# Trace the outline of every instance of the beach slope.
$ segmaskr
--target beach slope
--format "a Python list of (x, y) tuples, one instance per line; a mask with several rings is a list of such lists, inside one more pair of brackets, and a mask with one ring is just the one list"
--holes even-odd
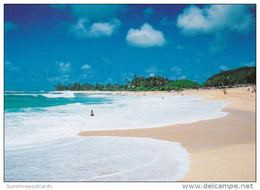
[(190, 170), (184, 178), (179, 181), (255, 181), (255, 131), (256, 127), (255, 102), (255, 94), (243, 87), (244, 88), (235, 88), (227, 90), (228, 94), (225, 96), (221, 90), (191, 90), (182, 92), (185, 95), (197, 95), (210, 97), (201, 101), (225, 101), (229, 103), (223, 111), (230, 113), (225, 117), (211, 120), (207, 120), (188, 124), (183, 124), (146, 129), (124, 130), (96, 131), (90, 131), (82, 132), (78, 135), (85, 136), (116, 136), (139, 137), (146, 137), (163, 140), (178, 142), (190, 153), (190, 162), (191, 160)]

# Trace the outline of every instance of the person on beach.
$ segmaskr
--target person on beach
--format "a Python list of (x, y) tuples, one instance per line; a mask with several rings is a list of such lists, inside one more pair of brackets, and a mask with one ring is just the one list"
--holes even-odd
[(227, 89), (223, 89), (224, 96), (225, 95), (227, 95), (228, 94), (226, 90)]
[(92, 110), (91, 109), (90, 116), (94, 116), (94, 111)]
[(252, 93), (256, 93), (256, 88), (254, 87), (253, 86)]

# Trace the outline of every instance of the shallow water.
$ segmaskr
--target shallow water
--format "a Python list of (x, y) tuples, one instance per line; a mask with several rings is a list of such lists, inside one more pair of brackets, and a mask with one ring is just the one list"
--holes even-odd
[[(12, 181), (107, 181), (168, 181), (181, 179), (188, 170), (189, 160), (187, 151), (178, 143), (145, 138), (107, 137), (80, 137), (76, 134), (82, 131), (99, 130), (126, 129), (148, 128), (180, 123), (187, 123), (222, 117), (228, 114), (222, 111), (226, 102), (198, 102), (204, 97), (194, 96), (173, 96), (169, 95), (159, 96), (141, 96), (98, 94), (75, 94), (71, 92), (58, 93), (38, 92), (5, 92), (5, 181)], [(96, 116), (90, 117), (90, 110), (94, 110)]]
[[(202, 120), (217, 118), (227, 115), (227, 113), (221, 111), (226, 104), (225, 102), (197, 102), (203, 97), (195, 96), (164, 96), (163, 100), (161, 96), (138, 96), (116, 95), (93, 95), (75, 94), (67, 92), (63, 94), (41, 93), (43, 94), (36, 93), (24, 94), (22, 100), (20, 95), (6, 95), (5, 104), (5, 134), (7, 147), (46, 141), (62, 138), (75, 137), (80, 131), (102, 130), (125, 129), (147, 128), (177, 124), (194, 122)], [(96, 116), (92, 117), (90, 116), (90, 110), (94, 110)], [(10, 107), (10, 101), (12, 102)]]
[(189, 155), (185, 149), (178, 143), (165, 141), (161, 141), (147, 138), (108, 137), (107, 137), (80, 137), (76, 138), (71, 138), (53, 141), (46, 143), (38, 144), (38, 146), (26, 147), (6, 150), (5, 175), (5, 181), (166, 181), (175, 181), (184, 177), (189, 169)]

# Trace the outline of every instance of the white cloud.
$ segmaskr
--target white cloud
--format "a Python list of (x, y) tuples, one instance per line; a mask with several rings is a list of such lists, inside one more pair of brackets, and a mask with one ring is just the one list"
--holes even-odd
[(105, 82), (106, 84), (110, 83), (111, 84), (115, 84), (116, 82), (116, 80), (112, 79), (114, 78), (108, 77), (107, 78)]
[(176, 76), (170, 76), (170, 80), (176, 80), (177, 79)]
[(109, 22), (96, 22), (91, 25), (90, 24), (88, 19), (82, 18), (78, 20), (78, 22), (74, 25), (73, 25), (71, 29), (74, 34), (76, 34), (77, 37), (82, 38), (87, 38), (96, 37), (94, 38), (101, 37), (108, 37), (117, 32), (118, 28), (122, 25), (121, 24), (120, 20), (116, 19), (114, 19)]
[(182, 70), (181, 68), (175, 66), (171, 68), (171, 71), (174, 73), (172, 74), (179, 75), (180, 75)]
[(69, 73), (71, 69), (71, 65), (70, 62), (56, 62), (57, 66), (58, 66), (59, 72), (64, 73)]
[(133, 78), (134, 74), (135, 73), (129, 72), (123, 72), (121, 75), (122, 81), (126, 82), (127, 79), (129, 81)]
[(88, 74), (84, 74), (83, 73), (82, 78), (87, 78), (88, 76)]
[(94, 23), (91, 27), (91, 31), (92, 35), (96, 37), (103, 36), (110, 36), (114, 33), (115, 33), (117, 29), (121, 26), (121, 22), (117, 19), (113, 19), (111, 22), (107, 23)]
[(149, 73), (149, 76), (153, 76), (158, 75), (162, 73), (162, 71), (160, 68), (159, 70), (157, 66), (152, 66), (144, 70), (148, 75)]
[(256, 62), (254, 61), (250, 61), (252, 62), (244, 62), (239, 65), (242, 66), (248, 66), (249, 67), (256, 66)]
[(152, 66), (146, 69), (145, 70), (146, 73), (155, 73), (159, 71), (157, 67), (156, 66)]
[(140, 47), (149, 47), (158, 46), (160, 47), (164, 45), (165, 43), (165, 41), (163, 33), (161, 31), (153, 29), (153, 28), (150, 24), (146, 23), (141, 27), (140, 31), (139, 29), (130, 29), (128, 32), (126, 39), (129, 44)]
[(229, 69), (227, 66), (223, 65), (219, 67), (219, 69), (224, 71)]
[[(127, 10), (127, 5), (118, 5), (114, 4), (108, 5), (96, 4), (92, 4), (76, 5), (78, 4), (64, 5), (55, 4), (50, 6), (55, 9), (66, 9), (70, 11), (78, 20), (75, 24), (70, 24), (69, 28), (70, 32), (74, 33), (78, 38), (104, 37), (108, 37), (117, 32), (117, 29), (121, 26), (121, 22), (115, 17), (119, 14), (117, 13), (123, 12)], [(110, 23), (106, 21), (111, 20)]]
[(19, 70), (19, 68), (15, 66), (9, 61), (5, 61), (4, 64), (5, 62), (5, 68), (6, 70), (11, 72), (14, 71)]
[(186, 79), (186, 76), (184, 75), (182, 75), (177, 77), (175, 76), (171, 76), (170, 79), (173, 80), (182, 80)]
[(187, 78), (185, 77), (187, 76), (183, 75), (179, 77), (178, 76), (178, 80), (183, 80)]
[(179, 15), (177, 21), (177, 27), (185, 34), (189, 35), (193, 35), (201, 33), (212, 33), (219, 32), (225, 30), (234, 31), (242, 33), (247, 33), (251, 30), (254, 21), (253, 16), (249, 11), (247, 5), (212, 5), (206, 6), (202, 9), (198, 7), (193, 5), (185, 9), (182, 14)]
[(84, 73), (79, 75), (78, 76), (77, 82), (78, 81), (79, 81), (83, 79), (91, 78), (91, 75), (86, 73)]
[(84, 64), (81, 68), (81, 70), (86, 70), (91, 68), (91, 66), (90, 65)]
[(47, 77), (47, 80), (50, 82), (56, 81), (60, 81), (61, 77)]
[(64, 74), (60, 76), (51, 77), (47, 77), (47, 80), (50, 82), (59, 82), (63, 83), (64, 82), (68, 82), (69, 80), (69, 74)]

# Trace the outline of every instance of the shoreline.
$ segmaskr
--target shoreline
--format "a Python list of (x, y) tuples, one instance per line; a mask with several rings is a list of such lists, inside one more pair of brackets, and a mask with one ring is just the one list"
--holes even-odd
[[(225, 101), (229, 103), (222, 111), (230, 113), (225, 117), (209, 120), (205, 120), (187, 124), (179, 124), (154, 128), (121, 130), (93, 131), (87, 131), (79, 133), (80, 136), (110, 136), (133, 137), (144, 137), (170, 141), (178, 142), (189, 152), (191, 161), (190, 170), (181, 181), (255, 181), (255, 124), (255, 94), (247, 90), (247, 88), (237, 88), (233, 89), (228, 89), (228, 95), (224, 95), (220, 90), (189, 90), (182, 92), (185, 95), (196, 95), (208, 97), (200, 101)], [(170, 94), (174, 93), (166, 93)]]

